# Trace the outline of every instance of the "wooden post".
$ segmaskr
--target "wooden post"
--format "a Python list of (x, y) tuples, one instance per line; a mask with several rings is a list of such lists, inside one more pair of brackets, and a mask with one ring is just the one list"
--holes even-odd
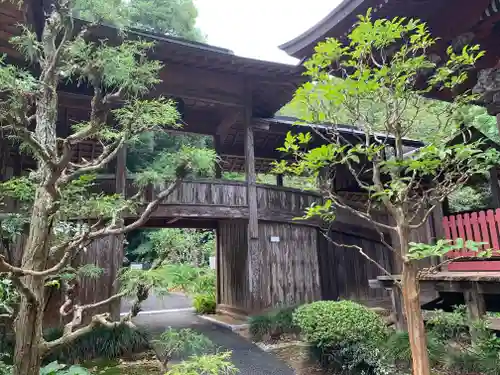
[(221, 163), (219, 152), (220, 146), (220, 140), (219, 135), (214, 135), (213, 138), (214, 149), (215, 149), (217, 155), (217, 159), (215, 162), (215, 176), (218, 180), (222, 178), (222, 168), (220, 163)]
[(220, 245), (220, 241), (219, 237), (220, 233), (219, 224), (217, 224), (217, 228), (215, 230), (215, 237), (214, 235), (215, 241), (215, 254), (216, 260), (215, 258), (216, 264), (216, 306), (217, 306), (221, 304), (221, 262)]
[(252, 115), (252, 96), (251, 87), (247, 86), (244, 118), (245, 136), (244, 140), (246, 181), (247, 189), (247, 200), (249, 216), (248, 225), (248, 260), (249, 286), (251, 299), (249, 311), (254, 311), (260, 309), (260, 276), (261, 270), (258, 238), (259, 234), (258, 227), (258, 219), (257, 196), (256, 177), (254, 147), (254, 135), (251, 121)]
[(126, 181), (127, 177), (126, 172), (127, 171), (126, 166), (126, 156), (127, 150), (126, 146), (122, 146), (122, 147), (118, 152), (116, 158), (116, 166), (115, 185), (116, 193), (126, 195)]
[(283, 185), (283, 181), (284, 179), (282, 174), (278, 174), (277, 176), (276, 174), (276, 180), (277, 186), (278, 186), (282, 187)]
[(500, 208), (500, 188), (498, 180), (498, 176), (497, 172), (496, 167), (494, 167), (489, 170), (490, 176), (490, 183), (492, 195), (493, 200), (494, 208)]
[(396, 330), (401, 331), (406, 331), (407, 329), (406, 320), (404, 311), (403, 298), (401, 287), (393, 283), (392, 288), (391, 296), (392, 302), (392, 309), (395, 316), (395, 324)]
[(498, 113), (497, 115), (496, 113), (496, 117), (497, 127), (500, 134), (500, 113)]
[[(122, 266), (124, 258), (124, 235), (118, 235), (113, 238), (113, 245), (114, 249), (109, 271), (113, 281), (114, 281), (113, 288), (113, 294), (118, 293), (120, 287), (115, 279), (118, 274), (118, 271)], [(116, 158), (115, 192), (126, 197), (127, 169), (126, 164), (127, 149), (125, 145), (118, 151)], [(110, 312), (113, 319), (118, 321), (120, 314), (121, 299), (119, 299), (110, 305)]]
[(471, 322), (470, 328), (471, 336), (473, 340), (477, 339), (475, 330), (473, 327), (473, 323), (478, 320), (482, 318), (486, 313), (486, 309), (485, 305), (484, 296), (479, 292), (478, 283), (476, 282), (472, 282), (471, 288), (464, 291), (464, 298), (467, 308), (468, 316), (470, 324)]
[(442, 208), (443, 216), (449, 216), (451, 212), (450, 213), (450, 209), (449, 200), (447, 196), (443, 201), (442, 204)]

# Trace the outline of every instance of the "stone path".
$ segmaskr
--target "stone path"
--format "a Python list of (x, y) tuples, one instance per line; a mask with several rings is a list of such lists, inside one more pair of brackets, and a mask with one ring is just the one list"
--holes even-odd
[(162, 332), (169, 327), (176, 328), (190, 328), (202, 333), (208, 337), (218, 346), (223, 350), (228, 350), (232, 351), (232, 360), (235, 366), (240, 370), (239, 375), (293, 375), (294, 371), (281, 361), (271, 354), (263, 351), (255, 345), (246, 340), (237, 334), (206, 321), (198, 318), (194, 313), (184, 311), (180, 312), (176, 312), (149, 314), (142, 314), (135, 318), (136, 323), (153, 334)]

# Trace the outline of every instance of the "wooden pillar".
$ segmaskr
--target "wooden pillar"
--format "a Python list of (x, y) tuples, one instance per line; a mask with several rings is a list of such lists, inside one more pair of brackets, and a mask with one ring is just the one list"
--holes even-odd
[(500, 135), (500, 113), (498, 113), (497, 115), (496, 113), (496, 117), (497, 127)]
[(251, 121), (252, 117), (252, 96), (251, 87), (246, 86), (246, 99), (244, 117), (244, 121), (245, 135), (244, 139), (246, 182), (247, 188), (247, 200), (249, 216), (248, 221), (248, 257), (249, 285), (251, 300), (248, 307), (251, 312), (260, 309), (260, 276), (261, 270), (258, 237), (258, 219), (257, 196), (254, 145), (254, 134)]
[(443, 201), (442, 204), (442, 211), (444, 216), (447, 216), (451, 214), (450, 209), (449, 200), (447, 196)]
[(403, 297), (401, 287), (393, 283), (392, 288), (391, 296), (392, 302), (392, 308), (395, 320), (395, 324), (396, 330), (401, 331), (406, 331), (407, 329), (405, 314), (404, 309)]
[(497, 172), (496, 167), (494, 167), (489, 170), (490, 176), (490, 183), (492, 195), (493, 200), (494, 208), (500, 208), (500, 188), (498, 180), (498, 176)]
[(485, 305), (484, 296), (480, 293), (477, 282), (472, 282), (471, 288), (464, 291), (464, 297), (465, 303), (467, 307), (468, 316), (470, 324), (470, 330), (472, 339), (474, 340), (477, 338), (476, 333), (474, 327), (474, 322), (482, 318), (486, 313), (486, 309)]
[(284, 176), (282, 174), (278, 174), (277, 176), (276, 174), (276, 180), (277, 186), (278, 186), (282, 187), (283, 185)]
[(216, 161), (215, 164), (215, 178), (217, 179), (221, 179), (222, 177), (222, 169), (219, 161)]
[[(127, 169), (126, 164), (127, 149), (125, 145), (118, 151), (116, 158), (115, 192), (126, 197)], [(122, 266), (124, 258), (124, 235), (119, 235), (112, 238), (113, 246), (113, 255), (109, 257), (113, 260), (110, 262), (108, 271), (113, 280), (116, 280), (119, 271)], [(110, 312), (113, 319), (118, 321), (120, 314), (121, 300), (119, 299), (110, 305)], [(116, 281), (113, 283), (113, 294), (118, 293), (120, 287)]]
[(222, 178), (222, 170), (220, 157), (219, 153), (220, 145), (220, 136), (218, 135), (214, 135), (213, 138), (214, 149), (215, 149), (217, 155), (217, 159), (215, 162), (215, 176), (218, 180)]
[(126, 191), (126, 181), (127, 177), (126, 160), (127, 149), (126, 146), (122, 146), (122, 147), (118, 152), (116, 158), (116, 168), (115, 185), (116, 193), (125, 195)]

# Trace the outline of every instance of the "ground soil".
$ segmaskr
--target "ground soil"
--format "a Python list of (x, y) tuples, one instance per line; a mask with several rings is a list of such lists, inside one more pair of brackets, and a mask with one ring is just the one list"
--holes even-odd
[(295, 344), (291, 343), (290, 345), (283, 347), (269, 350), (270, 352), (276, 355), (280, 359), (286, 363), (292, 368), (294, 369), (296, 375), (327, 375), (316, 362), (310, 358), (309, 349), (305, 344)]

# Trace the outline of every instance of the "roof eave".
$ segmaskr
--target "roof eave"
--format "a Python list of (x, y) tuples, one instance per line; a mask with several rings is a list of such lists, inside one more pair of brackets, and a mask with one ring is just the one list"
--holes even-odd
[(348, 16), (354, 12), (366, 0), (344, 0), (339, 5), (324, 18), (312, 27), (293, 39), (279, 46), (280, 49), (284, 51), (289, 55), (297, 58), (302, 59), (306, 50), (319, 41), (325, 38), (326, 34)]

